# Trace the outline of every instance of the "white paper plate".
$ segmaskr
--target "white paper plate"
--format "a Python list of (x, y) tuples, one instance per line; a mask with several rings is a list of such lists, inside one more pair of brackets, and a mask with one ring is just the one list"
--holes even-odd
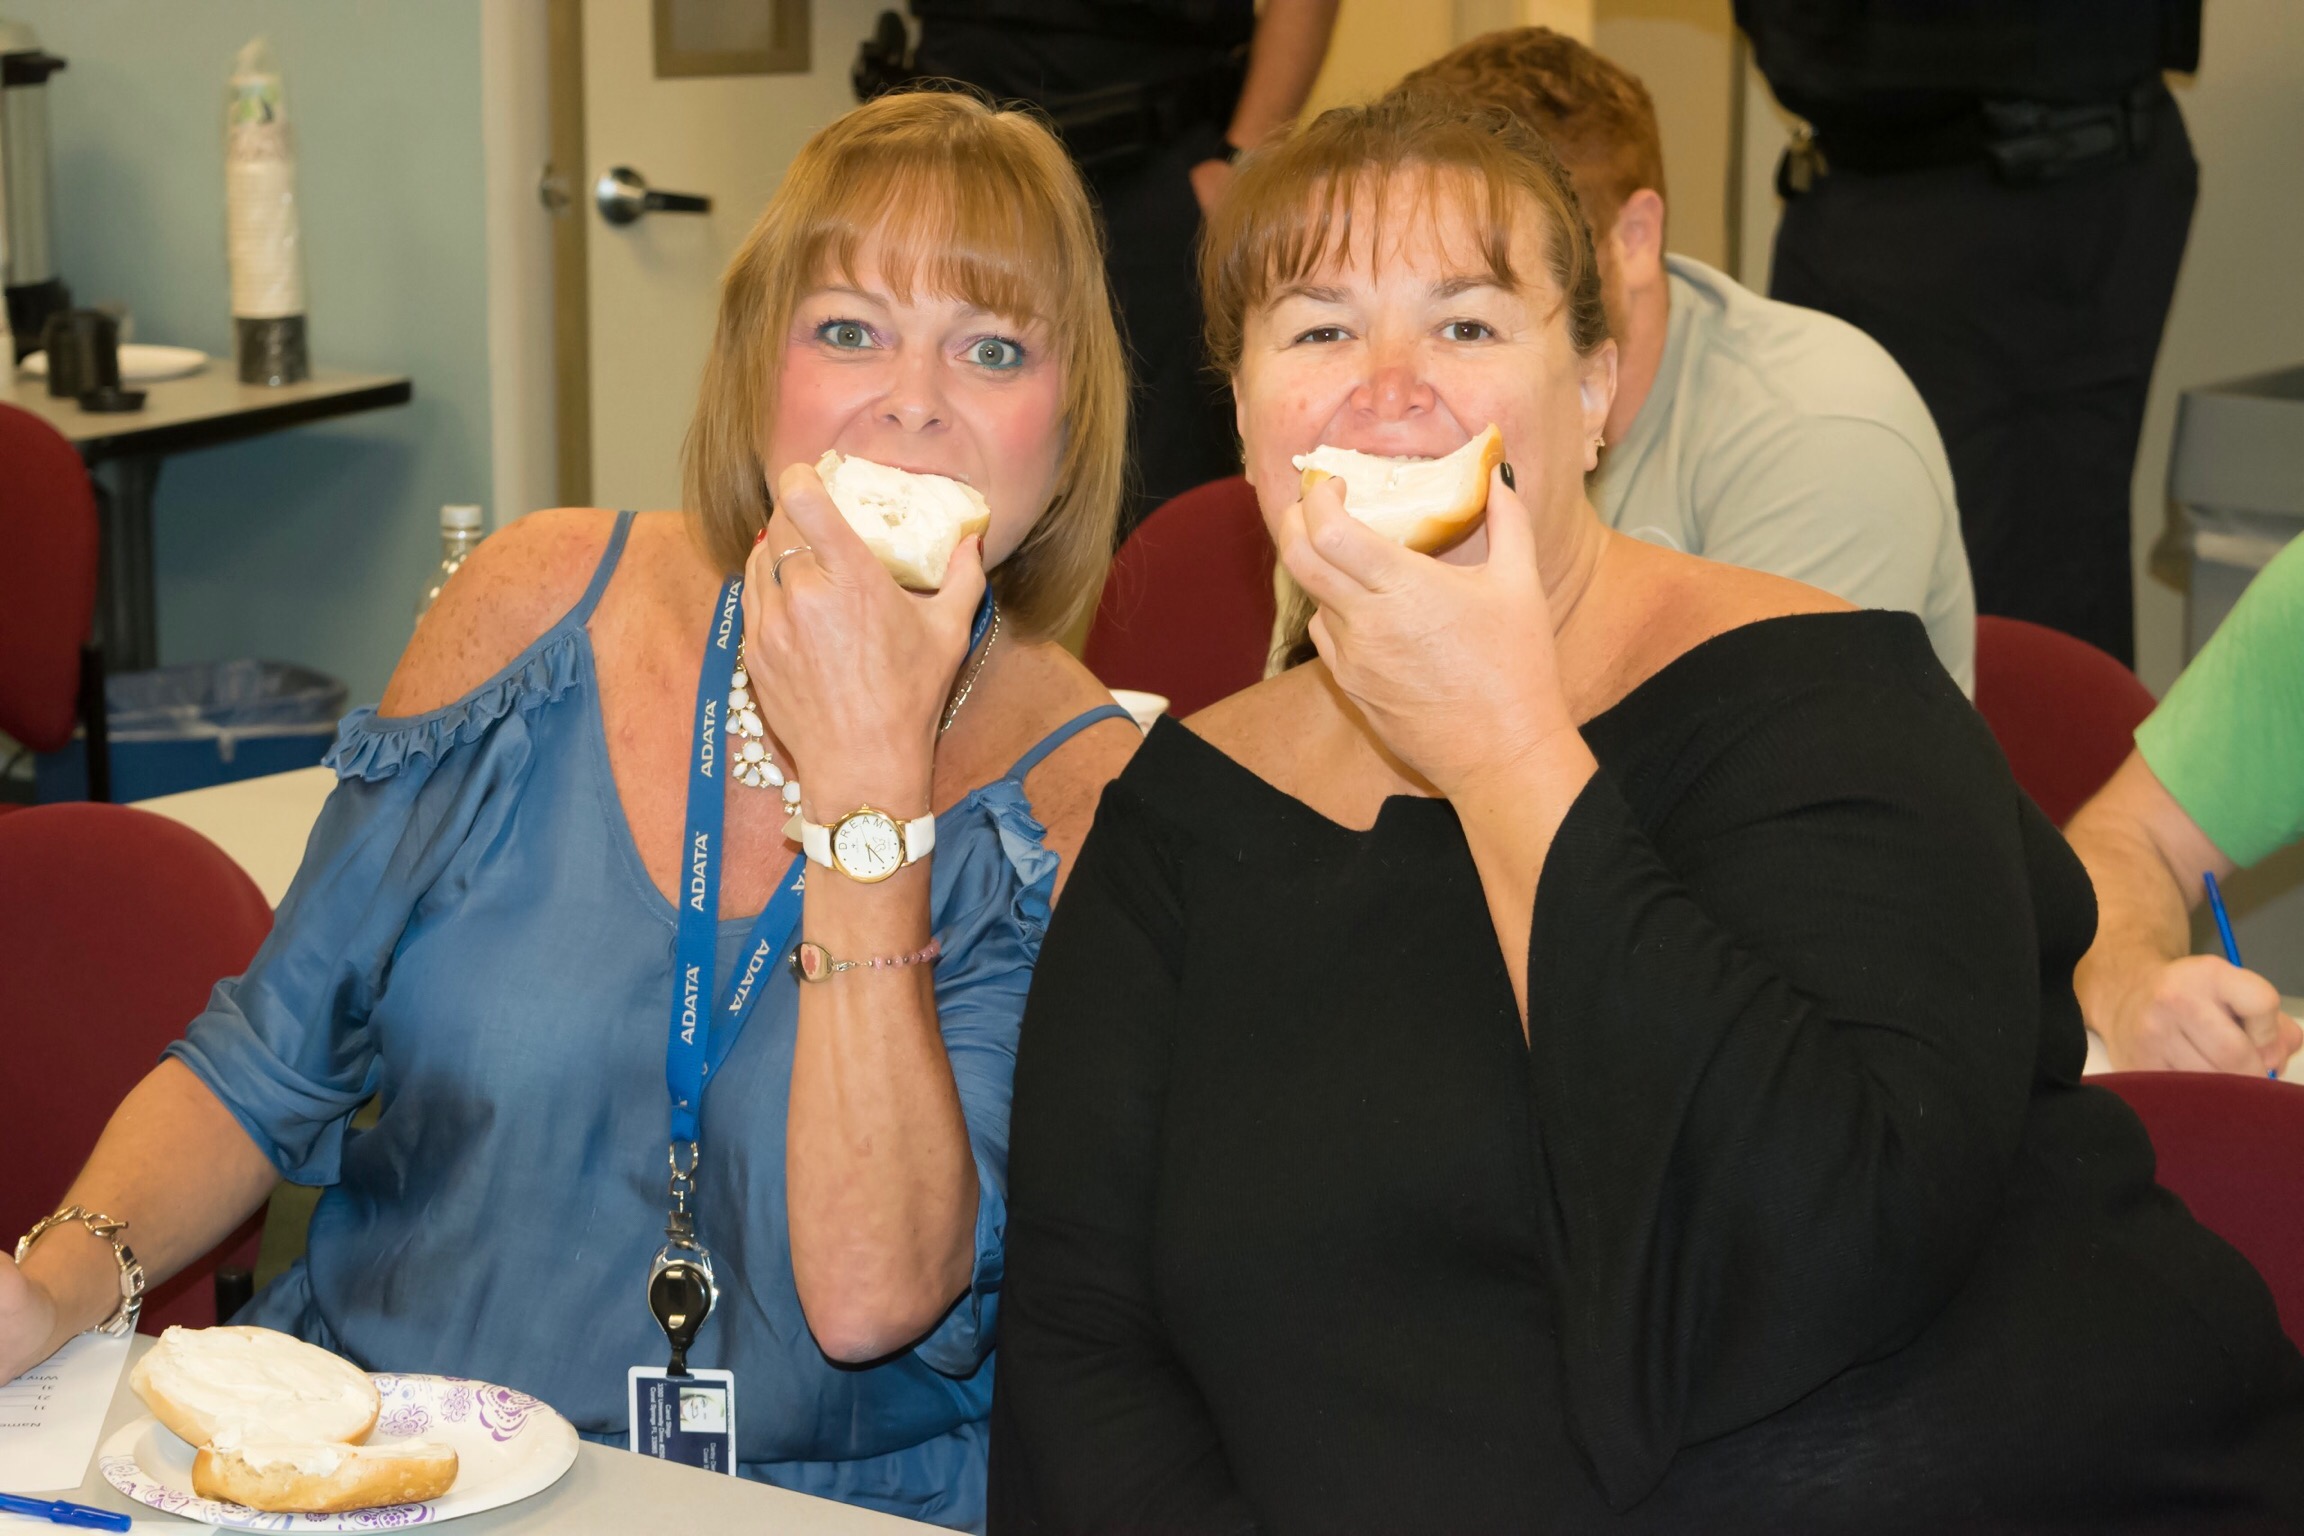
[[(210, 360), (206, 354), (191, 348), (125, 343), (119, 349), (119, 368), (123, 384), (150, 383), (188, 376), (204, 369)], [(24, 373), (34, 378), (46, 378), (49, 363), (44, 351), (36, 351), (24, 358), (20, 366)]]
[(452, 1446), (459, 1456), (458, 1478), (438, 1501), (322, 1515), (262, 1513), (237, 1504), (201, 1498), (192, 1489), (193, 1448), (148, 1416), (123, 1426), (101, 1449), (99, 1463), (106, 1480), (129, 1498), (168, 1513), (228, 1528), (291, 1532), (379, 1530), (433, 1524), (509, 1504), (550, 1487), (574, 1464), (579, 1442), (571, 1423), (539, 1399), (505, 1388), (448, 1376), (374, 1374), (383, 1404), (370, 1445), (424, 1439)]

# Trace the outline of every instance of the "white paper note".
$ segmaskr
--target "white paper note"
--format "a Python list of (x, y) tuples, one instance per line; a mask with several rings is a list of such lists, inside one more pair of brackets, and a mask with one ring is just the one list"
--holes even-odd
[(0, 1386), (0, 1492), (68, 1497), (86, 1477), (131, 1346), (131, 1338), (88, 1333), (73, 1340), (43, 1364)]

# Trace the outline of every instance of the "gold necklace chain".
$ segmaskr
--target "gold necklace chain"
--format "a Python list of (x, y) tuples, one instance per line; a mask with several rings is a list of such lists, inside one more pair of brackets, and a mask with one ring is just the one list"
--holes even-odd
[(992, 606), (991, 619), (985, 641), (977, 659), (944, 711), (938, 730), (939, 737), (948, 730), (972, 692), (973, 688), (989, 658), (1000, 633), (1001, 615), (996, 600)]

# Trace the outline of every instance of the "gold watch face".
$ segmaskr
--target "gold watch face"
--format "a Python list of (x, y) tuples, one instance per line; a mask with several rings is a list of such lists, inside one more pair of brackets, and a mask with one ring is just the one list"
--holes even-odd
[(904, 866), (904, 841), (902, 831), (891, 815), (866, 806), (843, 817), (832, 829), (830, 840), (832, 863), (842, 873), (861, 882), (872, 883), (888, 878)]

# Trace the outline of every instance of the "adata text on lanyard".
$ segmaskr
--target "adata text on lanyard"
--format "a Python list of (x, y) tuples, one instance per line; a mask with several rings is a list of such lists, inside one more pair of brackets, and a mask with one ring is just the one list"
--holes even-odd
[(708, 1007), (717, 965), (719, 868), (725, 816), (722, 713), (731, 690), (742, 623), (740, 576), (723, 585), (698, 682), (683, 848), (688, 877), (679, 895), (665, 1079), (670, 1096), (669, 1209), (665, 1244), (650, 1267), (648, 1302), (671, 1347), (671, 1374), (684, 1374), (686, 1353), (718, 1295), (710, 1256), (697, 1236), (694, 1196), (701, 1135), (701, 1108), (707, 1081), (725, 1062), (757, 1002), (759, 983), (796, 929), (802, 906), (806, 863), (800, 858), (752, 925), (725, 1004)]
[[(731, 691), (741, 630), (741, 576), (724, 584), (700, 669), (683, 848), (689, 875), (678, 904), (673, 979), (666, 1057), (666, 1081), (670, 1098), (669, 1203), (666, 1242), (651, 1265), (646, 1298), (671, 1348), (670, 1375), (685, 1374), (687, 1352), (718, 1296), (710, 1253), (697, 1236), (694, 1202), (701, 1133), (701, 1108), (706, 1085), (727, 1059), (757, 1002), (758, 984), (781, 954), (789, 949), (803, 906), (806, 860), (799, 859), (751, 927), (725, 1003), (706, 1011), (717, 963), (719, 866), (725, 807), (722, 770), (723, 710)], [(993, 609), (988, 590), (971, 630), (969, 653), (983, 642)]]

